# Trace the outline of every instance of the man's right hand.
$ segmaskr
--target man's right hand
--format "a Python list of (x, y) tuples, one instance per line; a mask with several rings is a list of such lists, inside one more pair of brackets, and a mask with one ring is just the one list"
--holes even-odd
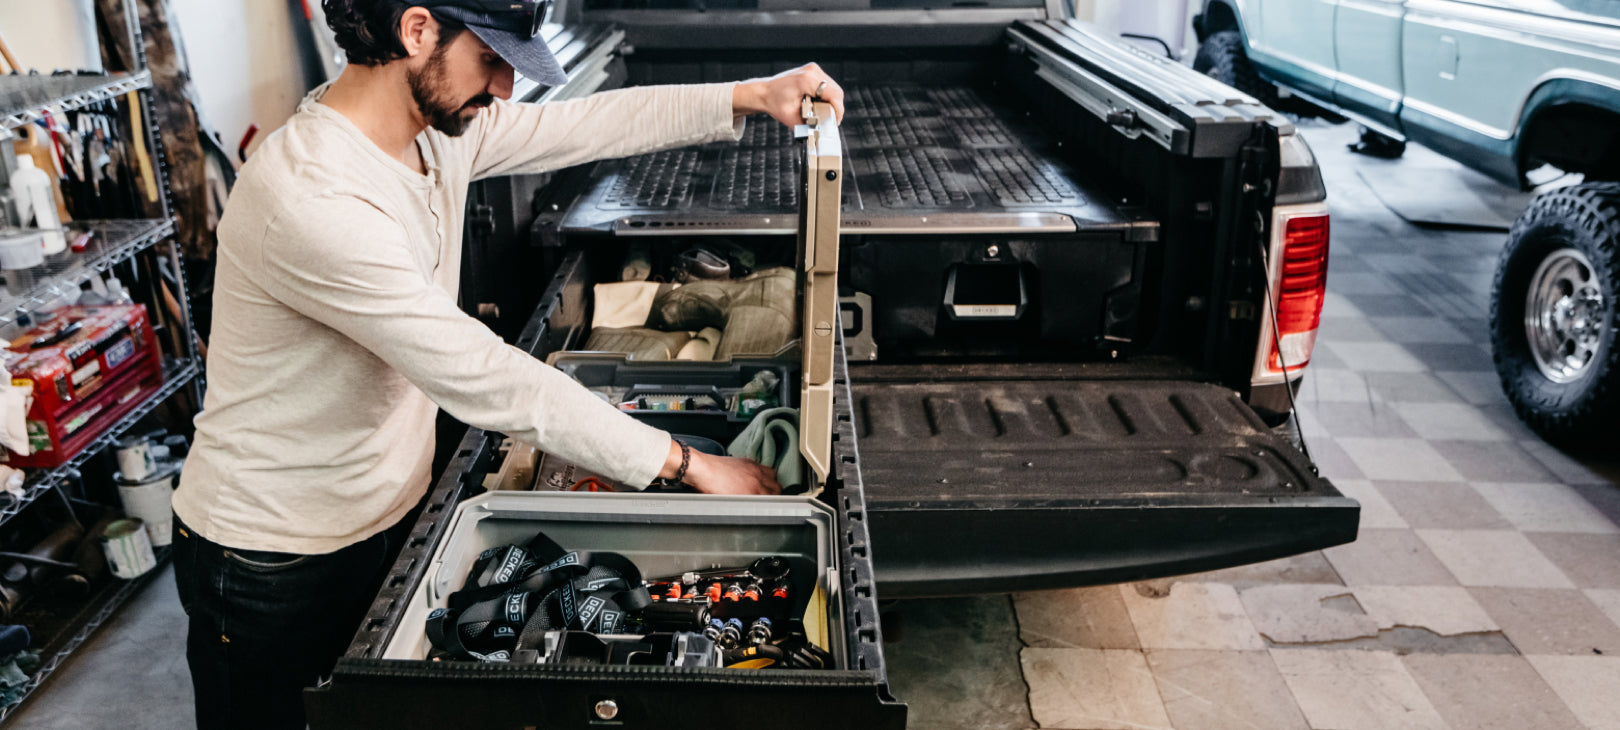
[(694, 452), (685, 482), (700, 492), (712, 494), (758, 494), (773, 495), (781, 493), (782, 488), (773, 469), (745, 458), (716, 456)]
[[(714, 456), (693, 449), (683, 482), (700, 492), (712, 494), (781, 494), (782, 488), (773, 469), (744, 458)], [(682, 456), (679, 444), (672, 439), (664, 470), (659, 475), (664, 478), (672, 478), (679, 467)]]

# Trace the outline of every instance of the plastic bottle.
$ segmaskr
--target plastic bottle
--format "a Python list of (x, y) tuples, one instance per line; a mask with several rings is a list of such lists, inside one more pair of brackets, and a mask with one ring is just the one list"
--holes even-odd
[(31, 220), (33, 226), (45, 232), (43, 238), (43, 252), (48, 255), (63, 252), (66, 248), (66, 240), (61, 228), (61, 223), (57, 216), (51, 178), (45, 171), (35, 167), (32, 157), (27, 155), (17, 155), (18, 168), (11, 177), (11, 191), (19, 212), (19, 216), (26, 228)]

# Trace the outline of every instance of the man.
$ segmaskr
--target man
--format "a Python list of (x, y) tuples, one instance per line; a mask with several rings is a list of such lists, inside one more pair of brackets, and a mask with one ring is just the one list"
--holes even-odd
[(176, 582), (190, 622), (187, 648), (200, 728), (304, 727), (301, 690), (329, 670), (354, 632), (429, 482), (437, 408), (469, 424), (507, 434), (630, 485), (669, 477), (711, 493), (774, 493), (780, 490), (771, 471), (749, 461), (698, 454), (620, 413), (559, 372), (506, 344), (456, 306), (466, 185), (473, 179), (556, 169), (598, 159), (739, 137), (745, 115), (763, 111), (786, 124), (796, 123), (802, 96), (819, 93), (842, 112), (841, 89), (815, 65), (743, 83), (630, 89), (544, 106), (509, 104), (515, 68), (549, 86), (567, 80), (534, 31), (541, 8), (516, 0), (324, 0), (326, 15), (351, 62), (338, 80), (314, 91), (243, 169), (220, 226), (208, 395), (176, 501)]

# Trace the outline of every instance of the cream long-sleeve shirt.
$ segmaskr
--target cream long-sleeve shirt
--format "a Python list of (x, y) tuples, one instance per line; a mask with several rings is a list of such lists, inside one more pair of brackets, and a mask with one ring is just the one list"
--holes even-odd
[(479, 178), (553, 170), (594, 160), (740, 137), (743, 121), (732, 117), (732, 84), (631, 88), (544, 106), (495, 102), (456, 139), (430, 129), (415, 140), (429, 172), (421, 174), (385, 154), (345, 117), (318, 101), (325, 87), (311, 93), (288, 123), (265, 141), (242, 172), (218, 229), (219, 244), (205, 410), (196, 418), (196, 438), (173, 503), (179, 517), (209, 540), (240, 549), (325, 554), (365, 539), (395, 523), (419, 501), (429, 486), (438, 408), (473, 426), (505, 433), (628, 484), (650, 483), (667, 459), (668, 434), (630, 419), (554, 369), (506, 343), (457, 306), (467, 184)]

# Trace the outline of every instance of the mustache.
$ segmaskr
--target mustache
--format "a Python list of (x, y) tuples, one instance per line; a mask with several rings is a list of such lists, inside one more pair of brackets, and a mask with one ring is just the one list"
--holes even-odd
[(482, 93), (469, 100), (462, 108), (479, 107), (486, 107), (492, 104), (494, 100), (493, 95), (488, 93)]

